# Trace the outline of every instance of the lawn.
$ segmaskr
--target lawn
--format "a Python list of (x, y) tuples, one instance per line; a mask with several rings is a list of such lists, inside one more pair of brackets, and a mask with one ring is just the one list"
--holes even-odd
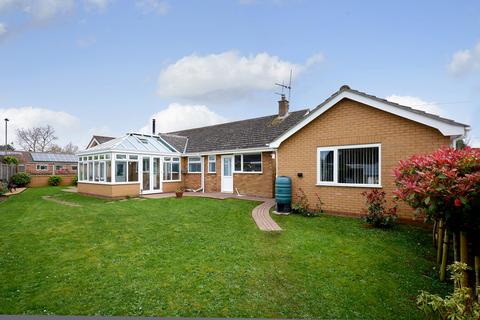
[[(63, 192), (59, 187), (31, 189), (0, 204), (0, 314), (117, 315), (219, 317), (248, 317), (410, 319), (423, 317), (415, 307), (415, 296), (423, 289), (444, 294), (450, 287), (438, 282), (433, 271), (433, 253), (428, 231), (409, 226), (397, 226), (394, 230), (386, 231), (366, 228), (360, 220), (328, 216), (308, 218), (293, 215), (275, 218), (284, 231), (279, 233), (265, 233), (257, 229), (250, 214), (256, 203), (242, 200), (218, 200), (198, 198), (109, 201)], [(73, 207), (42, 199), (44, 195), (80, 205)]]

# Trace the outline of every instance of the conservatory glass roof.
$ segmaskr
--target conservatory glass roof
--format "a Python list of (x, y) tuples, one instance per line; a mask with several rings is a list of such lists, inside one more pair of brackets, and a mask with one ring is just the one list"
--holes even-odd
[(129, 133), (124, 136), (111, 140), (78, 153), (84, 155), (93, 153), (114, 151), (115, 152), (120, 152), (165, 153), (177, 153), (179, 152), (158, 136), (133, 133)]

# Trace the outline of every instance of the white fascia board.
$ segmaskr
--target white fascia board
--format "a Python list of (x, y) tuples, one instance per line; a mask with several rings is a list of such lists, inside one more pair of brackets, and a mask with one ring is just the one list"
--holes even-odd
[(85, 156), (92, 155), (109, 153), (124, 154), (133, 154), (155, 156), (179, 157), (183, 155), (182, 154), (178, 152), (174, 152), (170, 153), (166, 152), (159, 152), (131, 150), (118, 150), (114, 149), (104, 150), (97, 150), (92, 152), (87, 149), (87, 150), (80, 152), (75, 155), (80, 156)]
[(396, 107), (384, 102), (379, 101), (350, 91), (344, 91), (317, 110), (310, 114), (307, 118), (300, 122), (268, 145), (273, 148), (278, 148), (280, 144), (302, 128), (345, 98), (367, 105), (386, 112), (432, 127), (437, 129), (445, 136), (451, 136), (464, 135), (468, 127), (460, 125), (451, 124), (423, 115)]

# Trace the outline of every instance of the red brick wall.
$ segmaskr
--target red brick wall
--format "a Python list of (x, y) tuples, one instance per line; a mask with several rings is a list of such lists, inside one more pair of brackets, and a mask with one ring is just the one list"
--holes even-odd
[[(370, 188), (348, 187), (316, 186), (317, 160), (317, 147), (359, 144), (381, 143), (381, 181), (383, 189), (387, 194), (387, 198), (391, 199), (394, 188), (393, 169), (397, 164), (399, 160), (404, 159), (414, 154), (423, 154), (431, 152), (442, 146), (449, 145), (450, 139), (442, 135), (438, 130), (347, 99), (344, 99), (281, 144), (278, 150), (278, 174), (292, 177), (294, 202), (296, 199), (296, 192), (300, 186), (307, 194), (310, 203), (315, 203), (315, 192), (318, 193), (324, 203), (324, 209), (333, 212), (352, 214), (361, 214), (364, 207), (364, 198), (360, 194)], [(412, 210), (402, 203), (399, 213), (405, 217), (412, 215)], [(296, 177), (299, 172), (303, 173), (303, 178)]]
[[(64, 169), (60, 171), (55, 170), (55, 175), (75, 175), (77, 174), (77, 170), (73, 170), (71, 166), (77, 166), (77, 163), (60, 164), (48, 163), (26, 163), (25, 166), (25, 172), (34, 175), (53, 175), (54, 170), (54, 166), (58, 165), (63, 167)], [(47, 168), (48, 167), (46, 171), (37, 170), (37, 165), (47, 165)]]

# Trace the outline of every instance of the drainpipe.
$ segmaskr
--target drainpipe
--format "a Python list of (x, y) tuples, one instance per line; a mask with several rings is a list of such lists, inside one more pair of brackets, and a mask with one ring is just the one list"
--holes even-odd
[(205, 183), (204, 179), (205, 181), (204, 168), (204, 163), (205, 157), (203, 156), (201, 156), (201, 183), (202, 193), (206, 192), (205, 191)]
[(275, 158), (275, 167), (276, 177), (278, 177), (278, 152), (276, 148), (274, 152)]

